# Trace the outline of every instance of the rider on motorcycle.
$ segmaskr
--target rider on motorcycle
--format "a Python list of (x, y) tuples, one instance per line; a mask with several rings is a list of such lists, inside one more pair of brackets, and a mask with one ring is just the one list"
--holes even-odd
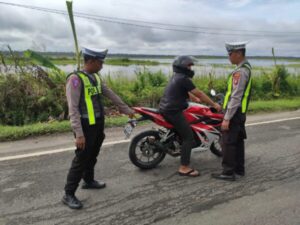
[(173, 125), (176, 131), (182, 139), (181, 154), (181, 164), (178, 171), (179, 175), (186, 176), (191, 176), (193, 177), (201, 175), (198, 171), (194, 169), (189, 166), (190, 162), (191, 150), (195, 145), (195, 141), (194, 139), (193, 132), (189, 124), (184, 117), (183, 112), (188, 106), (188, 99), (189, 97), (194, 100), (199, 101), (199, 100), (211, 106), (217, 110), (217, 111), (221, 111), (221, 106), (210, 99), (205, 93), (200, 90), (196, 88), (192, 81), (194, 74), (192, 67), (196, 61), (193, 57), (187, 56), (179, 56), (174, 59), (173, 65), (173, 76), (171, 77), (162, 97), (159, 105), (159, 109), (161, 113), (167, 121)]

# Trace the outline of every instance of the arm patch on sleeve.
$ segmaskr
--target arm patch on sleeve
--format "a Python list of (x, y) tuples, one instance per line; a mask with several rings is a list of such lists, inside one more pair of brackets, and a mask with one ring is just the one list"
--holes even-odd
[(76, 89), (79, 85), (80, 81), (78, 77), (73, 77), (71, 81), (72, 83), (73, 88)]
[(237, 86), (239, 82), (241, 74), (238, 72), (237, 72), (233, 74), (233, 85)]

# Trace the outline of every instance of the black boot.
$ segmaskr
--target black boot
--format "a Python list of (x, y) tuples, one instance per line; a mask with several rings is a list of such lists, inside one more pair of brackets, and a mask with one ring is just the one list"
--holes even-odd
[(103, 181), (99, 181), (99, 182), (95, 180), (94, 180), (90, 182), (84, 182), (82, 186), (82, 189), (101, 189), (106, 187), (106, 185)]
[(62, 202), (66, 205), (70, 207), (72, 209), (81, 209), (83, 206), (81, 202), (77, 199), (75, 195), (67, 194), (65, 194), (62, 199)]
[(235, 177), (238, 179), (240, 179), (244, 177), (245, 176), (245, 172), (241, 171), (236, 171), (235, 173)]
[(218, 173), (214, 173), (210, 175), (212, 176), (212, 177), (216, 179), (218, 179), (230, 181), (235, 181), (235, 175), (233, 174), (228, 174)]
[(235, 171), (235, 174), (242, 177), (245, 176), (245, 171)]

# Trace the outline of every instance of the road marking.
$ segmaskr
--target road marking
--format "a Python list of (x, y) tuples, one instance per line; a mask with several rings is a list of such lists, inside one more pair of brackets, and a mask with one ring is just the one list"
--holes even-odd
[[(11, 160), (20, 159), (26, 158), (53, 154), (63, 152), (71, 151), (75, 149), (74, 147), (68, 147), (70, 148), (65, 148), (52, 150), (40, 152), (30, 153), (12, 156), (0, 157), (0, 162), (3, 161), (7, 161)], [(246, 124), (246, 127), (250, 126), (254, 126), (258, 125), (274, 123), (292, 120), (295, 120), (300, 119), (300, 117), (292, 117), (294, 118), (290, 118), (274, 120), (269, 121), (252, 123)], [(125, 140), (110, 142), (103, 143), (102, 147), (103, 146), (108, 146), (116, 144), (124, 143), (128, 143), (130, 140), (126, 139), (128, 140)]]
[(300, 119), (300, 117), (292, 117), (294, 118), (290, 118), (275, 120), (262, 122), (252, 123), (246, 124), (246, 127), (250, 126), (254, 126), (258, 125), (267, 124), (286, 121), (293, 120), (295, 120)]
[[(62, 152), (73, 151), (75, 150), (75, 147), (67, 147), (69, 148), (65, 148), (52, 150), (40, 152), (30, 153), (18, 155), (12, 156), (0, 157), (0, 162), (3, 161), (5, 161), (19, 159), (33, 157), (45, 155), (48, 155)], [(103, 143), (102, 147), (103, 146), (108, 146), (116, 144), (125, 143), (127, 143), (131, 140), (120, 140), (122, 141), (118, 141)]]

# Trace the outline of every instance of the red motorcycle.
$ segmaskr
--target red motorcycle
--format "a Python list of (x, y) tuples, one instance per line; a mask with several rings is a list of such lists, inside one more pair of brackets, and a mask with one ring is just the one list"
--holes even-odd
[[(168, 154), (174, 157), (181, 155), (181, 140), (172, 125), (166, 121), (160, 113), (158, 109), (143, 107), (133, 107), (136, 113), (140, 114), (142, 117), (135, 120), (130, 120), (123, 130), (128, 139), (134, 128), (139, 121), (150, 120), (161, 127), (155, 130), (154, 129), (141, 132), (134, 137), (131, 141), (129, 149), (129, 158), (134, 165), (142, 169), (151, 169), (158, 165), (165, 157)], [(201, 104), (190, 102), (187, 109), (183, 113), (190, 125), (193, 131), (195, 140), (197, 144), (194, 148), (199, 148), (202, 150), (209, 150), (218, 157), (222, 157), (222, 151), (220, 143), (221, 134), (220, 131), (221, 125), (223, 118), (223, 113), (217, 113), (215, 109), (206, 106)], [(219, 103), (223, 102), (224, 95), (220, 94), (216, 95), (212, 89), (211, 94), (217, 98)]]

